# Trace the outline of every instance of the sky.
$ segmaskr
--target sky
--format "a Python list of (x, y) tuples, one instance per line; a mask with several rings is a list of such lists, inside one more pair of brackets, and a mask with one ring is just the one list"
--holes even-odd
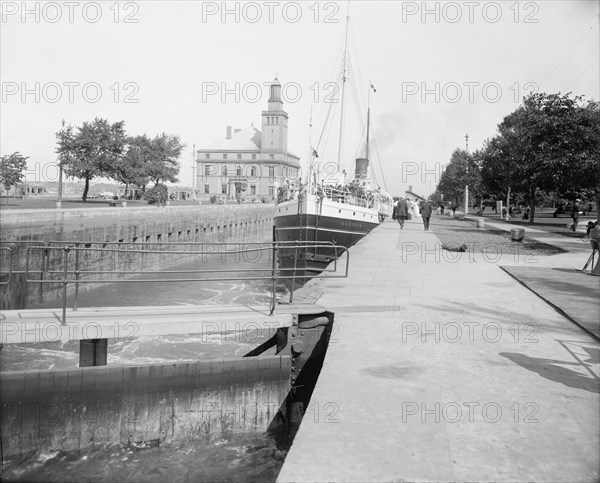
[[(2, 156), (17, 151), (28, 157), (27, 181), (57, 181), (55, 133), (64, 121), (75, 126), (98, 117), (114, 122), (123, 120), (128, 134), (176, 134), (187, 145), (181, 157), (180, 185), (192, 186), (193, 148), (199, 149), (225, 136), (227, 124), (240, 129), (252, 124), (261, 129), (261, 111), (267, 107), (268, 83), (277, 77), (283, 86), (284, 108), (289, 114), (288, 148), (306, 165), (310, 144), (317, 148), (321, 164), (336, 165), (341, 99), (341, 64), (347, 11), (350, 17), (347, 50), (347, 82), (344, 89), (344, 135), (342, 141), (342, 168), (349, 170), (360, 148), (369, 98), (372, 144), (370, 157), (379, 183), (395, 196), (409, 189), (424, 196), (434, 191), (442, 170), (455, 148), (467, 148), (475, 150), (496, 133), (497, 125), (519, 105), (528, 92), (571, 92), (597, 101), (600, 95), (599, 62), (599, 2), (591, 0), (547, 1), (511, 1), (448, 2), (384, 1), (319, 2), (313, 1), (203, 2), (197, 1), (1, 2), (0, 77), (2, 92), (0, 123), (0, 147)], [(329, 111), (334, 124), (320, 136)]]

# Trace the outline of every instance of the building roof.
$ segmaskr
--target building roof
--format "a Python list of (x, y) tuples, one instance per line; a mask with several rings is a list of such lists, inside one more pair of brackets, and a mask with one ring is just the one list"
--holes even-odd
[(409, 194), (415, 197), (424, 201), (427, 199), (411, 191), (407, 190), (406, 192), (405, 190), (405, 194)]
[(262, 133), (253, 126), (251, 126), (231, 134), (231, 139), (223, 138), (199, 150), (200, 151), (235, 151), (256, 152), (260, 152)]

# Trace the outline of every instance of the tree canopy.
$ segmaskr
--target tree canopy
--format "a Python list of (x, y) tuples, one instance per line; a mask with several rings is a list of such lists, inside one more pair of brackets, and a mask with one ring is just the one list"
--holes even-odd
[(56, 151), (62, 168), (67, 175), (76, 177), (85, 180), (85, 185), (82, 200), (86, 202), (89, 189), (90, 180), (96, 177), (111, 177), (124, 149), (125, 139), (124, 120), (111, 124), (105, 119), (95, 118), (93, 122), (84, 122), (81, 126), (74, 129), (70, 126), (65, 126), (56, 134), (58, 147)]
[(0, 181), (7, 191), (13, 186), (22, 181), (24, 176), (23, 172), (26, 167), (28, 157), (25, 157), (18, 152), (15, 152), (9, 155), (4, 155), (0, 157)]
[(85, 180), (85, 186), (82, 198), (86, 202), (90, 182), (93, 178), (100, 177), (112, 178), (126, 185), (134, 185), (143, 188), (151, 181), (156, 185), (163, 181), (176, 182), (180, 167), (178, 160), (184, 147), (178, 136), (163, 133), (150, 139), (147, 135), (126, 136), (123, 120), (112, 124), (106, 120), (97, 118), (92, 122), (84, 122), (79, 128), (63, 124), (60, 131), (56, 133), (58, 160), (66, 174)]
[[(600, 199), (599, 181), (600, 165), (600, 111), (598, 101), (584, 101), (582, 96), (536, 93), (525, 97), (521, 106), (504, 118), (498, 126), (498, 132), (484, 143), (483, 147), (471, 156), (463, 150), (455, 150), (438, 184), (438, 190), (457, 198), (464, 196), (464, 184), (472, 185), (480, 197), (505, 197), (512, 193), (520, 196), (531, 206), (530, 223), (535, 223), (535, 205), (549, 193), (555, 193), (562, 196), (587, 198), (593, 193), (599, 203)], [(471, 175), (467, 180), (466, 169), (468, 164)]]

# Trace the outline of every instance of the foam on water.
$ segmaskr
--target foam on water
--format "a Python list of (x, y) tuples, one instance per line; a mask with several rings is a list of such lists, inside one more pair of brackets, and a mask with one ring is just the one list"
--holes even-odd
[[(43, 451), (36, 454), (25, 455), (4, 461), (2, 481), (88, 481), (92, 482), (117, 481), (143, 481), (151, 482), (180, 481), (275, 481), (291, 442), (291, 437), (286, 433), (266, 432), (262, 433), (240, 433), (195, 440), (177, 441), (155, 445), (98, 445), (79, 451)], [(78, 301), (79, 307), (113, 306), (184, 305), (269, 305), (271, 284), (268, 280), (235, 280), (230, 282), (126, 283), (107, 285), (82, 291)], [(237, 336), (235, 330), (216, 334), (191, 334), (109, 340), (108, 365), (162, 364), (183, 361), (192, 361), (241, 357), (262, 342), (251, 335)], [(30, 344), (6, 344), (0, 353), (0, 371), (77, 368), (79, 360), (79, 341)], [(36, 308), (55, 307), (57, 302), (50, 301)], [(277, 291), (280, 296), (285, 290), (281, 285)], [(248, 268), (258, 268), (255, 263)], [(70, 296), (69, 306), (74, 302)]]
[(275, 481), (291, 442), (291, 438), (281, 433), (266, 432), (262, 433), (238, 433), (224, 436), (166, 443), (159, 445), (100, 445), (80, 451), (65, 452), (47, 451), (5, 461), (3, 476), (4, 481), (87, 481), (91, 482), (120, 481), (126, 482), (133, 481), (155, 482), (174, 481), (194, 482), (205, 481)]

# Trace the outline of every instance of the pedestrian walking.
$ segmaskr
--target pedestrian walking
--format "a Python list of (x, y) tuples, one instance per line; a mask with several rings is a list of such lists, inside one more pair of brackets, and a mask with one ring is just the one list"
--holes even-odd
[(400, 198), (395, 208), (396, 212), (396, 219), (399, 224), (401, 229), (403, 229), (405, 220), (408, 219), (409, 207), (406, 199)]
[(432, 212), (433, 209), (431, 204), (427, 199), (423, 204), (421, 210), (421, 215), (423, 219), (424, 229), (424, 231), (429, 231), (429, 227), (430, 219)]
[(576, 231), (579, 219), (580, 211), (579, 203), (582, 201), (580, 199), (576, 199), (572, 209), (572, 220), (573, 218), (572, 231), (574, 232)]

